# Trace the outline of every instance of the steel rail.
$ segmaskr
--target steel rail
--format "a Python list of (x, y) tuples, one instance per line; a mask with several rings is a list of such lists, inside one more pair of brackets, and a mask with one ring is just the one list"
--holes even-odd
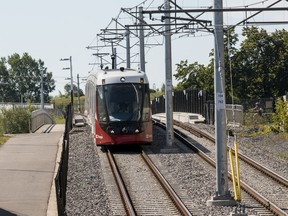
[[(287, 215), (286, 213), (275, 204), (271, 202), (267, 199), (261, 195), (241, 180), (240, 179), (240, 184), (242, 189), (244, 190), (265, 207), (275, 214), (280, 216), (284, 216)], [(177, 136), (181, 141), (185, 140), (184, 142), (188, 144), (186, 144), (189, 148), (189, 145), (193, 145), (185, 138), (178, 134)], [(198, 154), (203, 158), (206, 160), (206, 157), (203, 157), (203, 153), (205, 156), (206, 154), (196, 147), (194, 145), (193, 147), (198, 149)], [(208, 162), (211, 164), (211, 161), (213, 161), (213, 166), (216, 167), (216, 163), (210, 158)], [(228, 176), (231, 181), (232, 179), (232, 174), (229, 172), (228, 171)]]
[[(287, 187), (288, 187), (288, 180), (284, 178), (278, 174), (268, 169), (262, 165), (255, 161), (251, 159), (239, 152), (238, 151), (238, 155), (240, 159), (251, 166), (260, 171), (274, 180)], [(205, 133), (198, 129), (191, 126), (189, 126), (189, 127), (180, 122), (176, 121), (174, 121), (176, 125), (186, 130), (187, 130), (198, 137), (203, 137), (209, 140), (215, 144), (215, 138)], [(232, 149), (233, 154), (235, 155), (235, 151), (236, 150)]]
[[(238, 152), (238, 155), (240, 159), (241, 159), (258, 170), (264, 173), (268, 176), (274, 180), (287, 187), (288, 187), (288, 180), (284, 178), (278, 174), (274, 172), (273, 171), (268, 169), (257, 162)], [(232, 149), (233, 154), (235, 155), (235, 151), (236, 150)]]
[[(287, 215), (286, 213), (275, 204), (271, 202), (257, 192), (240, 179), (241, 190), (242, 189), (243, 189), (266, 208), (272, 212), (276, 215), (280, 216), (284, 216)], [(216, 165), (215, 161), (211, 159), (211, 158), (190, 142), (180, 133), (174, 131), (175, 137), (176, 137), (188, 147), (192, 149), (194, 151), (196, 148), (196, 153), (202, 158), (214, 167), (216, 167)], [(167, 128), (166, 127), (163, 122), (155, 121), (155, 124), (163, 128)], [(231, 181), (232, 177), (232, 176), (230, 172), (228, 172), (228, 176)], [(268, 174), (267, 175), (270, 177)]]
[(193, 127), (186, 125), (179, 121), (175, 120), (174, 119), (174, 123), (175, 125), (180, 127), (188, 131), (196, 136), (201, 138), (203, 137), (214, 143), (215, 143), (215, 138), (209, 135), (194, 127)]
[(107, 157), (111, 168), (115, 179), (121, 196), (122, 200), (124, 204), (127, 215), (131, 216), (135, 216), (137, 215), (131, 200), (124, 183), (118, 168), (114, 157), (110, 150), (107, 147), (106, 149)]
[[(285, 212), (277, 206), (277, 205), (270, 201), (266, 198), (260, 194), (248, 185), (241, 180), (240, 179), (241, 189), (242, 189), (248, 193), (251, 196), (259, 202), (265, 207), (275, 214), (279, 216), (287, 216), (286, 212)], [(229, 175), (229, 179), (232, 180), (232, 176), (230, 172)]]
[(188, 209), (167, 181), (157, 168), (153, 162), (146, 153), (142, 150), (142, 154), (141, 155), (145, 162), (149, 167), (151, 171), (152, 171), (154, 175), (158, 180), (166, 192), (172, 200), (174, 204), (175, 204), (177, 208), (181, 213), (182, 215), (187, 216), (192, 216), (192, 215)]

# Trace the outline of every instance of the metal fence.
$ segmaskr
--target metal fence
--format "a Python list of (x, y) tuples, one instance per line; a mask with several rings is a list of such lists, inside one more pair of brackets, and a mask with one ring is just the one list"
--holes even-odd
[[(173, 92), (173, 110), (176, 112), (185, 112), (196, 113), (200, 114), (204, 116), (205, 114), (206, 92), (202, 90), (195, 89), (193, 90), (189, 90), (177, 91)], [(161, 113), (165, 113), (165, 95), (155, 98), (152, 102), (152, 114)]]
[(66, 106), (65, 127), (64, 136), (63, 140), (62, 147), (61, 157), (57, 173), (55, 179), (56, 193), (57, 203), (58, 215), (61, 216), (66, 216), (66, 210), (65, 212), (66, 202), (67, 178), (68, 170), (69, 147), (69, 132), (71, 131), (72, 127), (72, 116), (73, 118), (72, 111), (72, 107), (70, 103)]
[[(3, 109), (11, 109), (19, 107), (29, 107), (29, 106), (39, 109), (41, 108), (41, 104), (39, 103), (25, 103), (9, 102), (0, 102), (0, 112)], [(44, 106), (45, 109), (54, 109), (54, 105), (52, 104), (45, 103)]]
[[(236, 125), (242, 125), (244, 121), (244, 119), (243, 106), (238, 104), (226, 104), (226, 118), (227, 124)], [(205, 105), (205, 110), (206, 112), (204, 117), (205, 117), (207, 125), (208, 124), (214, 124), (215, 122), (215, 108), (214, 101), (207, 101)]]
[[(188, 90), (178, 91), (173, 92), (173, 112), (183, 112), (200, 114), (204, 117), (207, 124), (214, 124), (215, 120), (214, 101), (208, 101), (207, 96), (205, 91), (197, 89), (192, 90)], [(226, 104), (226, 112), (227, 122), (232, 124), (243, 124), (243, 105), (236, 105)], [(152, 114), (165, 113), (165, 95), (161, 95), (163, 96), (158, 97), (153, 100), (151, 104), (152, 110)]]

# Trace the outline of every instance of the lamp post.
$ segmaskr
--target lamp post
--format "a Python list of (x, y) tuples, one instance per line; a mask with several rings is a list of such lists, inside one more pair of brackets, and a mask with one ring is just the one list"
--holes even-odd
[[(79, 77), (79, 74), (77, 74), (77, 84), (74, 80), (73, 83), (75, 83), (77, 86), (77, 93), (78, 97), (77, 106), (79, 113), (80, 111), (80, 95), (79, 91), (80, 89), (80, 85), (79, 78), (85, 78), (83, 77)], [(65, 78), (65, 80), (69, 80), (72, 78)], [(81, 80), (85, 81), (88, 79), (83, 79)]]
[(44, 91), (43, 76), (43, 70), (41, 70), (41, 110), (45, 109), (44, 108)]
[(70, 67), (67, 68), (63, 68), (63, 70), (69, 70), (70, 68), (70, 72), (71, 86), (71, 105), (73, 109), (73, 81), (72, 66), (72, 58), (71, 56), (68, 58), (61, 58), (60, 61), (69, 61), (70, 63)]

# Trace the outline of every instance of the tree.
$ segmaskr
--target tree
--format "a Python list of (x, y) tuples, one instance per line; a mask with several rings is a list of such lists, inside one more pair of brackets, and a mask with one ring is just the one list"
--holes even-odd
[(13, 89), (11, 84), (12, 80), (10, 79), (9, 78), (9, 73), (7, 68), (6, 67), (6, 60), (5, 58), (1, 58), (0, 61), (0, 92), (1, 92), (0, 96), (0, 100), (1, 102), (5, 102), (10, 101), (13, 96), (13, 95), (8, 94), (11, 92), (12, 88)]
[[(229, 28), (225, 30), (224, 35), (224, 54), (225, 74), (225, 87), (226, 99), (227, 101), (231, 101), (237, 99), (237, 97), (234, 92), (234, 84), (235, 80), (233, 78), (233, 74), (234, 72), (232, 66), (232, 59), (233, 57), (237, 52), (238, 51), (236, 47), (238, 40), (239, 42), (238, 36), (239, 35), (235, 33), (235, 29), (233, 28)], [(213, 60), (213, 66), (214, 64), (214, 58)]]
[(161, 87), (161, 92), (165, 93), (165, 84), (163, 83)]
[[(64, 86), (65, 94), (66, 96), (70, 96), (71, 92), (71, 84), (68, 84), (68, 83)], [(74, 97), (78, 97), (78, 90), (77, 86), (73, 84), (73, 95)], [(82, 96), (84, 96), (83, 90), (80, 88), (79, 89), (79, 94), (80, 98)]]
[(47, 67), (44, 67), (44, 62), (39, 59), (38, 61), (35, 60), (25, 52), (22, 57), (16, 53), (8, 57), (8, 61), (3, 57), (0, 62), (0, 68), (1, 82), (8, 83), (7, 87), (2, 97), (3, 100), (13, 102), (20, 102), (21, 98), (27, 101), (36, 102), (40, 102), (41, 86), (41, 73), (43, 72), (44, 97), (44, 101), (48, 101), (49, 97), (49, 93), (55, 89), (55, 82), (52, 78), (52, 73), (47, 71)]
[(234, 87), (235, 89), (235, 94), (239, 96), (243, 95), (247, 98), (255, 99), (263, 98), (276, 97), (280, 95), (284, 95), (288, 88), (287, 84), (288, 74), (288, 65), (287, 61), (288, 53), (288, 32), (284, 30), (278, 30), (274, 33), (268, 34), (266, 30), (255, 27), (251, 27), (249, 28), (244, 28), (242, 34), (247, 37), (241, 44), (240, 50), (233, 56), (232, 61), (234, 73), (233, 80), (236, 80)]
[[(240, 45), (239, 49), (236, 48), (238, 40), (238, 35), (231, 29), (225, 31), (224, 37), (225, 87), (227, 102), (233, 98), (235, 102), (244, 99), (255, 99), (275, 97), (285, 94), (288, 90), (287, 79), (288, 81), (288, 32), (285, 30), (278, 30), (268, 35), (266, 30), (255, 27), (244, 27), (242, 34), (245, 38)], [(206, 66), (202, 65), (197, 62), (190, 64), (186, 61), (181, 61), (177, 66), (175, 77), (179, 82), (176, 88), (179, 90), (193, 88), (198, 88), (206, 90), (208, 99), (214, 98), (213, 94), (214, 84), (214, 50), (212, 50), (209, 56), (211, 57), (210, 63)]]
[[(174, 75), (176, 80), (180, 81), (176, 88), (177, 90), (190, 89), (201, 89), (207, 91), (207, 99), (214, 99), (214, 50), (213, 48), (209, 54), (209, 57), (211, 57), (210, 62), (207, 66), (198, 63), (197, 61), (189, 65), (187, 60), (182, 61), (178, 64), (176, 69), (177, 73)], [(230, 97), (232, 97), (231, 90), (229, 66), (229, 58), (234, 55), (237, 50), (235, 47), (238, 40), (238, 36), (233, 29), (225, 30), (224, 39), (224, 46), (225, 54), (224, 52), (225, 66), (225, 73), (226, 93)], [(229, 50), (229, 55), (227, 54)]]
[(176, 90), (191, 89), (200, 89), (205, 90), (208, 94), (209, 95), (213, 95), (213, 87), (214, 89), (213, 80), (213, 66), (211, 69), (211, 65), (210, 63), (207, 67), (202, 64), (197, 63), (199, 62), (194, 62), (194, 63), (187, 65), (188, 61), (186, 59), (185, 61), (181, 61), (177, 66), (176, 71), (178, 72), (174, 75), (176, 79), (177, 80), (181, 80), (181, 82), (177, 85)]

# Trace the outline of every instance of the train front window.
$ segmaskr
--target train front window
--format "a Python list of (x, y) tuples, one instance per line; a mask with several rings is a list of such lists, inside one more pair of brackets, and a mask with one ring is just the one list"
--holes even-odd
[[(143, 108), (143, 100), (148, 98), (144, 95), (147, 94), (146, 88), (144, 84), (126, 83), (121, 84), (113, 84), (104, 86), (105, 102), (106, 100), (107, 113), (109, 117), (110, 122), (123, 121), (139, 121), (142, 117)], [(149, 90), (148, 93), (149, 95)]]

